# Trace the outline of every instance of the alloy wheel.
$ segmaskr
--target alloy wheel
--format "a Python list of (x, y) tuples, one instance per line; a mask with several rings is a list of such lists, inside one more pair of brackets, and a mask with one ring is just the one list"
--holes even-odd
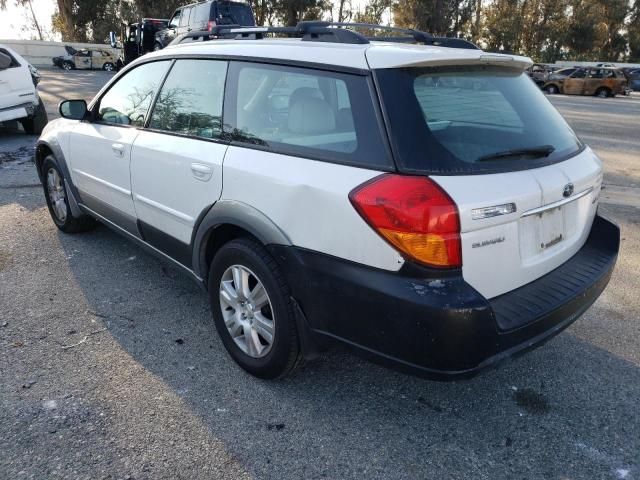
[(240, 265), (231, 265), (223, 274), (219, 288), (219, 299), (225, 326), (237, 346), (247, 355), (254, 358), (260, 358), (266, 356), (272, 349), (275, 333), (275, 321), (271, 301), (263, 284), (253, 272), (244, 266)]
[(67, 218), (67, 205), (65, 200), (66, 196), (62, 179), (55, 168), (50, 168), (47, 173), (47, 189), (52, 209), (58, 221), (64, 223)]

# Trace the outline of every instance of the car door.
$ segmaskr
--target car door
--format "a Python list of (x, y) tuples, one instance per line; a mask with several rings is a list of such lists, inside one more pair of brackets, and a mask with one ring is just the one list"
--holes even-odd
[(185, 59), (176, 61), (164, 83), (150, 117), (148, 128), (140, 131), (134, 142), (131, 155), (131, 178), (134, 202), (141, 230), (146, 241), (163, 251), (184, 265), (191, 266), (190, 242), (195, 224), (198, 216), (218, 200), (222, 191), (222, 164), (228, 144), (221, 139), (222, 125), (222, 110), (227, 61), (200, 59)]
[(92, 106), (92, 120), (79, 122), (70, 132), (69, 145), (69, 160), (72, 179), (79, 192), (80, 202), (97, 213), (132, 233), (137, 234), (136, 217), (131, 191), (130, 170), (130, 159), (131, 145), (145, 123), (152, 100), (170, 64), (169, 60), (141, 64), (116, 80), (102, 96)]
[[(421, 164), (432, 170), (434, 161), (442, 170), (442, 174), (431, 174), (430, 178), (442, 187), (457, 206), (461, 237), (462, 272), (465, 280), (489, 300), (531, 282), (563, 264), (583, 246), (591, 229), (602, 181), (602, 164), (588, 148), (584, 148), (558, 112), (524, 74), (506, 70), (455, 66), (417, 69), (411, 78), (410, 68), (402, 70), (387, 69), (376, 75), (398, 154), (395, 159), (402, 169), (420, 173)], [(410, 103), (400, 100), (409, 97), (400, 80), (413, 90), (419, 109), (410, 110)], [(225, 167), (225, 176), (230, 171), (231, 149)], [(230, 187), (225, 178), (225, 196)]]
[(91, 68), (94, 69), (102, 69), (104, 62), (105, 57), (103, 56), (103, 52), (101, 51), (94, 50), (90, 52), (91, 54)]
[(77, 52), (74, 56), (75, 68), (78, 69), (91, 69), (91, 52), (87, 50), (82, 50)]
[(587, 74), (587, 70), (583, 69), (578, 69), (563, 81), (563, 93), (567, 94), (578, 95), (583, 94)]
[(607, 73), (606, 69), (597, 68), (589, 69), (584, 82), (584, 89), (582, 93), (585, 95), (593, 95), (600, 87), (605, 86), (605, 77)]
[(177, 9), (170, 20), (167, 29), (163, 31), (162, 40), (163, 46), (166, 46), (174, 40), (178, 34), (178, 29), (180, 25), (181, 17), (182, 13), (182, 9)]

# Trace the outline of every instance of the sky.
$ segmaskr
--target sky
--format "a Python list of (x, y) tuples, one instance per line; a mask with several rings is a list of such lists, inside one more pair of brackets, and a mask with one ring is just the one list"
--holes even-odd
[[(0, 23), (3, 27), (0, 33), (0, 38), (7, 39), (37, 39), (37, 34), (35, 30), (23, 31), (24, 27), (31, 25), (30, 16), (30, 10), (26, 7), (16, 7), (14, 0), (7, 0), (7, 10), (0, 11)], [(55, 35), (52, 35), (51, 28), (51, 18), (55, 10), (56, 4), (55, 0), (32, 0), (33, 8), (46, 40), (56, 40)]]

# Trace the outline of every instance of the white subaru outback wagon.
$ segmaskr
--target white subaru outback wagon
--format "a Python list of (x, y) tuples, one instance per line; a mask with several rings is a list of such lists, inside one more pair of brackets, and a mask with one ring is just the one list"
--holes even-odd
[[(312, 358), (333, 342), (340, 342), (371, 359), (411, 373), (438, 378), (467, 376), (540, 344), (570, 325), (596, 300), (609, 281), (619, 249), (619, 228), (596, 213), (603, 177), (601, 161), (578, 138), (527, 75), (528, 57), (488, 54), (463, 40), (439, 39), (416, 31), (400, 31), (382, 41), (370, 39), (343, 25), (304, 22), (292, 28), (226, 28), (224, 41), (198, 31), (176, 40), (179, 44), (140, 58), (114, 77), (88, 106), (79, 99), (60, 103), (61, 119), (49, 123), (37, 144), (35, 160), (54, 223), (65, 233), (89, 230), (98, 220), (180, 267), (208, 292), (216, 328), (226, 349), (239, 365), (257, 377), (276, 378), (289, 372), (304, 358)], [(299, 38), (266, 38), (272, 32)], [(402, 44), (407, 38), (423, 45)]]

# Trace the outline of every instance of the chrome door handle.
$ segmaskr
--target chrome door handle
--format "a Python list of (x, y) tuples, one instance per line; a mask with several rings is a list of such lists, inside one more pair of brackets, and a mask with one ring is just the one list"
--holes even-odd
[(206, 181), (210, 180), (213, 174), (213, 169), (209, 166), (204, 164), (198, 163), (192, 163), (190, 167), (193, 175), (195, 179), (202, 181)]
[(124, 145), (119, 143), (113, 143), (111, 147), (113, 152), (117, 157), (122, 158), (124, 155)]

